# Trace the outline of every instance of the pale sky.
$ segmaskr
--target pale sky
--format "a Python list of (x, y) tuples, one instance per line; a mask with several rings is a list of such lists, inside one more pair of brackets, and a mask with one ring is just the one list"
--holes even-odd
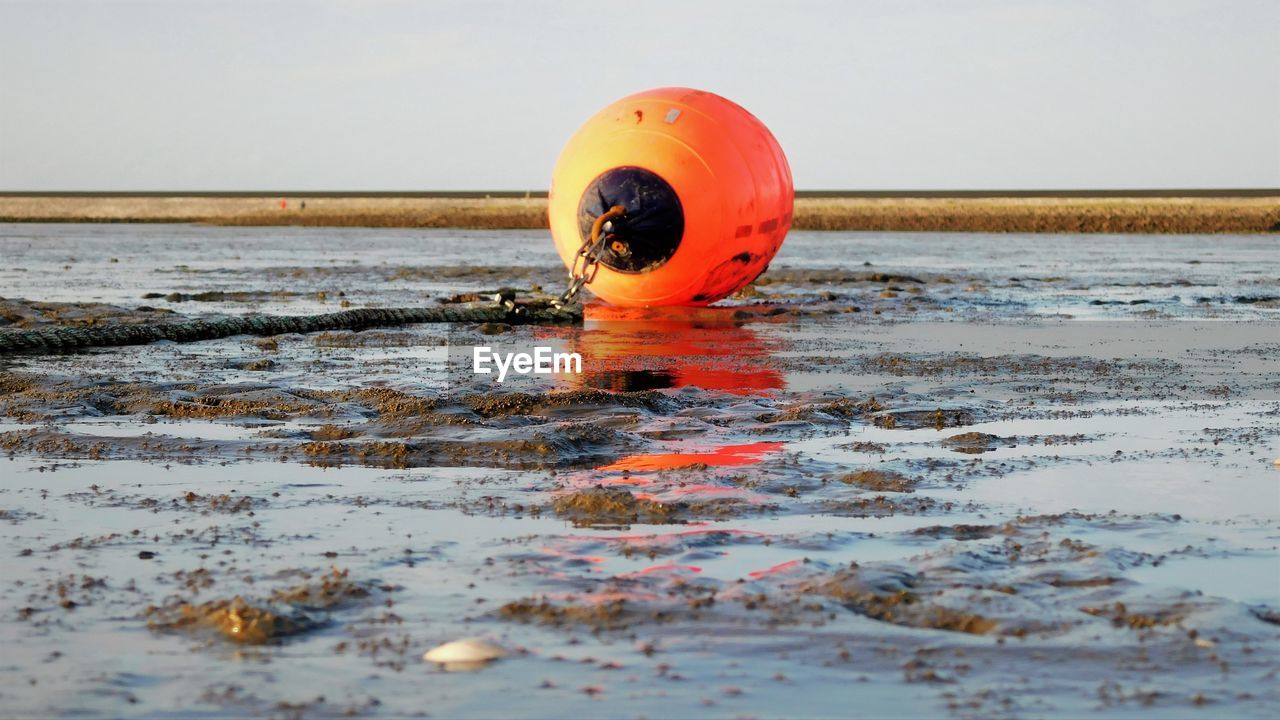
[(952, 0), (815, 2), (685, 1), (595, 2), (369, 1), (266, 2), (0, 0), (0, 190), (395, 190), (546, 189), (556, 157), (570, 135), (589, 115), (618, 97), (652, 87), (682, 85), (717, 92), (748, 108), (771, 128), (789, 157), (798, 189), (1072, 189), (1280, 187), (1280, 0)]

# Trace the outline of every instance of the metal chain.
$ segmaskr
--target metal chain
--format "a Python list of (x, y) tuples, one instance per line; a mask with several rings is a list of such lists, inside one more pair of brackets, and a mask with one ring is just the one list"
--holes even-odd
[(570, 280), (566, 289), (559, 297), (552, 301), (553, 307), (562, 308), (572, 302), (584, 286), (594, 278), (598, 264), (598, 254), (601, 244), (598, 242), (593, 244), (588, 239), (580, 247), (575, 256), (574, 263), (570, 273)]
[(557, 309), (561, 309), (573, 301), (585, 285), (592, 282), (598, 272), (600, 260), (599, 256), (609, 232), (612, 230), (612, 220), (624, 216), (625, 208), (620, 205), (615, 205), (595, 220), (589, 237), (583, 241), (576, 253), (569, 273), (570, 281), (565, 291), (550, 303)]

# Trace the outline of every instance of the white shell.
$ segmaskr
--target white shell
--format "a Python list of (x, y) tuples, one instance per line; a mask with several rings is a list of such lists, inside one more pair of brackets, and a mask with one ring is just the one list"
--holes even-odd
[(466, 638), (445, 643), (430, 650), (424, 654), (423, 659), (429, 662), (443, 664), (447, 666), (455, 664), (481, 664), (504, 657), (508, 654), (505, 649), (495, 644), (479, 638)]

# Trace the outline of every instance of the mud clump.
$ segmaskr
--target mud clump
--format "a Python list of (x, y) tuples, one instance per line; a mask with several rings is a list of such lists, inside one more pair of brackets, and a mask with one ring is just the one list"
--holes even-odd
[(876, 425), (888, 429), (915, 429), (932, 428), (938, 430), (954, 427), (961, 427), (975, 423), (975, 415), (968, 410), (960, 409), (947, 410), (941, 408), (934, 410), (906, 410), (894, 411), (876, 415), (873, 420)]
[(1002, 532), (1001, 528), (991, 525), (958, 524), (950, 526), (937, 525), (919, 528), (911, 532), (914, 535), (933, 538), (949, 538), (960, 541), (965, 541), (990, 538)]
[(1124, 581), (1119, 578), (1107, 576), (1072, 577), (1060, 575), (1040, 579), (1055, 588), (1084, 588), (1107, 587)]
[(429, 338), (423, 338), (412, 333), (371, 330), (361, 330), (359, 331), (334, 331), (318, 333), (311, 338), (312, 346), (324, 348), (402, 347), (409, 347), (421, 345), (439, 345), (440, 341)]
[(951, 436), (940, 441), (942, 445), (954, 451), (969, 454), (979, 454), (997, 449), (1002, 446), (1012, 446), (1012, 440), (991, 434), (978, 432), (968, 432)]
[(516, 415), (539, 415), (553, 409), (577, 409), (598, 408), (614, 410), (621, 408), (643, 409), (653, 411), (668, 411), (676, 407), (676, 401), (656, 391), (612, 392), (601, 390), (572, 390), (540, 393), (522, 393), (476, 394), (465, 396), (464, 401), (473, 411), (485, 418)]
[(1177, 605), (1171, 607), (1155, 609), (1149, 612), (1142, 612), (1131, 610), (1122, 602), (1117, 602), (1108, 606), (1080, 608), (1082, 612), (1097, 617), (1109, 618), (1115, 627), (1127, 627), (1138, 630), (1150, 629), (1155, 627), (1175, 624), (1181, 621), (1186, 616), (1188, 608)]
[(1251, 610), (1252, 614), (1261, 621), (1275, 625), (1280, 625), (1280, 611), (1266, 607), (1256, 607)]
[(314, 441), (337, 441), (349, 439), (363, 435), (360, 431), (353, 430), (348, 428), (340, 427), (331, 424), (327, 424), (309, 432), (310, 438)]
[(880, 272), (859, 272), (837, 268), (817, 269), (779, 267), (770, 269), (768, 273), (755, 281), (756, 285), (764, 286), (781, 283), (803, 285), (885, 284), (896, 283), (925, 284), (926, 281), (914, 276)]
[(316, 581), (273, 592), (269, 601), (254, 603), (238, 595), (230, 599), (217, 599), (198, 604), (183, 602), (165, 607), (150, 606), (147, 611), (149, 629), (158, 632), (182, 631), (196, 633), (206, 632), (239, 644), (254, 645), (271, 644), (318, 627), (319, 623), (298, 610), (329, 611), (342, 608), (370, 596), (368, 589), (349, 580), (347, 571), (334, 568)]
[(511, 332), (513, 328), (509, 323), (487, 322), (478, 325), (476, 329), (482, 335), (497, 335)]
[(346, 391), (317, 393), (317, 399), (333, 402), (350, 401), (358, 402), (377, 412), (380, 419), (388, 420), (399, 418), (422, 416), (433, 414), (437, 407), (437, 402), (431, 398), (424, 398), (388, 388), (373, 387)]
[(404, 442), (383, 441), (346, 444), (336, 440), (306, 442), (298, 448), (316, 465), (321, 466), (340, 465), (344, 462), (353, 462), (364, 465), (389, 469), (402, 469), (410, 467), (411, 457), (416, 450), (416, 446)]
[(8, 372), (0, 373), (0, 395), (8, 395), (27, 392), (38, 386), (33, 377)]
[(222, 395), (210, 393), (183, 400), (165, 400), (156, 402), (150, 406), (150, 414), (179, 418), (215, 418), (247, 416), (281, 420), (316, 409), (316, 404), (282, 390), (264, 390)]
[(609, 429), (580, 424), (568, 424), (547, 430), (528, 433), (523, 437), (495, 437), (491, 439), (469, 440), (429, 438), (415, 441), (372, 441), (316, 440), (281, 449), (281, 458), (288, 458), (293, 450), (301, 452), (312, 466), (335, 467), (350, 463), (390, 469), (431, 466), (450, 463), (527, 469), (589, 465), (601, 462), (604, 456), (600, 449), (620, 440), (620, 434)]
[(756, 417), (758, 421), (766, 423), (803, 422), (819, 424), (829, 424), (833, 422), (843, 422), (882, 411), (884, 408), (878, 400), (872, 398), (859, 402), (846, 398), (831, 401), (794, 405), (779, 412), (766, 413)]
[(597, 630), (612, 630), (623, 629), (630, 625), (628, 608), (624, 599), (586, 604), (553, 604), (544, 599), (539, 600), (525, 599), (508, 603), (498, 609), (497, 613), (500, 618), (526, 623), (536, 623), (560, 627), (573, 626), (584, 626)]
[(829, 578), (801, 587), (802, 594), (815, 593), (826, 596), (858, 614), (880, 621), (903, 626), (975, 634), (989, 634), (997, 629), (998, 622), (977, 614), (956, 610), (939, 605), (926, 603), (915, 589), (921, 578), (901, 573), (880, 573), (870, 576), (857, 568), (839, 571)]
[(155, 322), (157, 316), (173, 314), (171, 310), (146, 307), (132, 309), (110, 304), (94, 302), (52, 302), (34, 301), (17, 298), (0, 298), (0, 327), (16, 329), (37, 328), (52, 325), (83, 327), (93, 327), (111, 325), (131, 325)]
[[(312, 412), (323, 412), (325, 408), (302, 391), (294, 392), (258, 383), (197, 385), (189, 383), (140, 383), (86, 378), (72, 381), (57, 376), (21, 375), (13, 374), (0, 388), (0, 396), (5, 400), (0, 411), (9, 416), (34, 419), (89, 415), (98, 416), (146, 414), (185, 419), (209, 419), (233, 417), (253, 417), (280, 420)], [(246, 361), (238, 366), (247, 368), (255, 363)]]
[(935, 605), (921, 610), (919, 613), (913, 613), (908, 624), (915, 627), (982, 635), (989, 634), (996, 630), (998, 626), (998, 622), (977, 614)]
[(148, 622), (148, 627), (154, 631), (212, 631), (224, 638), (240, 644), (263, 645), (303, 632), (310, 626), (310, 622), (301, 616), (291, 617), (278, 614), (268, 609), (251, 605), (239, 595), (229, 600), (216, 600), (196, 605), (185, 603), (178, 607), (176, 617), (166, 619), (164, 615), (171, 614), (160, 608), (149, 608), (148, 615), (153, 616)]
[(367, 598), (370, 594), (368, 589), (349, 580), (349, 571), (334, 568), (317, 582), (306, 583), (289, 589), (276, 591), (271, 598), (276, 601), (310, 609), (330, 610), (347, 605), (352, 601)]
[(903, 377), (975, 376), (1002, 377), (1032, 376), (1093, 378), (1104, 377), (1115, 377), (1125, 373), (1135, 373), (1168, 371), (1179, 367), (1176, 363), (1160, 360), (1118, 361), (1088, 357), (1049, 357), (1038, 355), (1011, 355), (983, 356), (961, 353), (954, 353), (926, 356), (891, 353), (883, 353), (865, 358), (861, 361), (867, 371)]
[[(253, 497), (245, 495), (241, 496), (233, 496), (228, 494), (214, 495), (200, 495), (190, 490), (182, 498), (188, 507), (199, 509), (204, 512), (213, 512), (231, 514), (245, 512), (251, 514), (257, 502)], [(175, 500), (172, 504), (177, 507), (180, 503)], [(144, 502), (144, 506), (150, 505)]]
[(902, 474), (892, 471), (872, 469), (864, 469), (842, 475), (838, 479), (843, 483), (878, 492), (912, 492), (918, 481)]
[(101, 458), (109, 448), (101, 442), (89, 443), (79, 442), (69, 437), (53, 432), (31, 429), (0, 433), (0, 450), (10, 453), (26, 452), (48, 456)]
[(679, 509), (678, 505), (661, 503), (646, 499), (638, 498), (629, 491), (608, 488), (598, 485), (593, 488), (560, 496), (553, 501), (552, 508), (556, 514), (571, 520), (578, 525), (633, 523), (642, 521), (652, 523), (670, 523)]
[(264, 371), (269, 370), (275, 367), (276, 363), (269, 359), (259, 359), (238, 364), (238, 368), (247, 371)]
[(950, 509), (950, 503), (941, 503), (929, 497), (917, 497), (901, 502), (897, 502), (884, 495), (860, 496), (848, 499), (830, 500), (822, 504), (823, 511), (838, 515), (846, 515), (856, 517), (887, 517), (895, 515), (909, 515), (930, 513), (939, 508)]
[(195, 293), (171, 292), (166, 294), (158, 292), (149, 292), (142, 295), (142, 299), (163, 299), (168, 302), (174, 303), (191, 302), (259, 302), (273, 298), (293, 297), (299, 293), (283, 291), (206, 291)]
[(845, 449), (858, 452), (878, 454), (883, 454), (887, 451), (887, 447), (883, 444), (869, 441), (859, 441), (855, 442), (835, 446), (840, 449)]

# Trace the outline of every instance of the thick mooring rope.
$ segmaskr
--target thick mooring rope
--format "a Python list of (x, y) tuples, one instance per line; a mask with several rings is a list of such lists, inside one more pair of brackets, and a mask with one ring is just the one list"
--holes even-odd
[(252, 315), (209, 320), (196, 320), (158, 324), (85, 327), (60, 327), (41, 329), (0, 331), (0, 354), (28, 351), (51, 351), (106, 346), (140, 345), (162, 340), (189, 342), (217, 339), (238, 335), (268, 336), (286, 333), (303, 333), (334, 330), (357, 330), (420, 323), (475, 323), (496, 322), (512, 324), (576, 324), (582, 322), (582, 307), (578, 305), (560, 308), (526, 305), (510, 306), (494, 305), (359, 309), (316, 315), (290, 316)]

